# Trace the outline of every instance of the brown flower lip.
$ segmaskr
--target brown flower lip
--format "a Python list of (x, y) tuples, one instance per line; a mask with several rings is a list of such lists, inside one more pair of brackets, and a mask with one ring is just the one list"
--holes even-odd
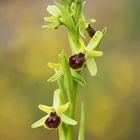
[(85, 61), (85, 54), (81, 53), (73, 55), (69, 58), (69, 66), (74, 69), (78, 69), (82, 67)]
[(91, 27), (90, 23), (86, 29), (88, 33), (91, 38), (95, 35), (96, 32), (93, 27)]
[(46, 127), (51, 128), (49, 129), (54, 129), (58, 128), (61, 122), (61, 118), (55, 113), (57, 112), (51, 112), (49, 117), (46, 119), (45, 123)]

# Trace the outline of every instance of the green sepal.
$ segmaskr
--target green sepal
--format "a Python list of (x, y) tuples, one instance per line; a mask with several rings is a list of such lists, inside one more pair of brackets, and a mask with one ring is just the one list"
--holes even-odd
[(100, 42), (103, 36), (102, 37), (102, 32), (99, 31), (98, 30), (90, 41), (86, 49), (88, 51), (96, 49), (96, 48)]
[(87, 67), (91, 75), (94, 76), (97, 74), (97, 68), (96, 63), (93, 57), (87, 57), (86, 60)]
[(44, 17), (44, 21), (47, 22), (53, 22), (50, 24), (41, 26), (44, 28), (54, 29), (58, 28), (61, 24), (61, 23), (58, 17), (52, 16), (48, 17)]
[[(69, 31), (68, 37), (72, 51), (73, 54), (77, 54), (79, 51), (80, 46), (79, 45), (77, 42), (74, 42), (72, 33)], [(79, 47), (78, 48), (78, 46), (79, 46)]]
[[(101, 32), (102, 32), (102, 38), (103, 38), (107, 31), (107, 27), (104, 27)], [(101, 40), (97, 47), (96, 46), (96, 50), (98, 50), (101, 43), (102, 39)]]
[(46, 119), (47, 119), (48, 115), (45, 116), (33, 124), (32, 123), (31, 128), (37, 128), (43, 126)]
[(62, 70), (58, 70), (60, 71), (56, 71), (56, 72), (52, 77), (47, 80), (49, 82), (54, 82), (62, 78), (63, 77), (63, 73)]
[(77, 125), (77, 122), (74, 120), (70, 118), (63, 114), (60, 115), (60, 116), (62, 120), (62, 122), (63, 122), (70, 125)]
[(85, 114), (84, 105), (82, 102), (81, 108), (81, 112), (80, 125), (79, 133), (78, 140), (84, 140), (85, 138)]
[(47, 22), (54, 22), (58, 21), (58, 17), (52, 16), (48, 17), (44, 17), (44, 21)]
[(57, 6), (53, 5), (49, 5), (47, 8), (47, 11), (52, 15), (56, 17), (57, 17), (61, 16), (61, 12), (59, 8)]
[(102, 31), (102, 35), (104, 36), (105, 35), (107, 31), (107, 27), (104, 27)]
[(60, 89), (56, 89), (54, 93), (53, 106), (55, 109), (58, 115), (66, 111), (69, 107), (69, 102), (66, 103), (61, 105), (61, 94), (62, 94)]
[(73, 80), (80, 84), (81, 86), (86, 87), (86, 82), (82, 76), (73, 70), (72, 69), (72, 74)]
[(44, 25), (41, 27), (51, 29), (56, 29), (60, 26), (60, 22), (56, 21), (57, 22), (54, 22), (48, 25)]
[(60, 89), (56, 89), (54, 92), (53, 102), (53, 106), (56, 110), (59, 106), (60, 104), (60, 91), (61, 93)]

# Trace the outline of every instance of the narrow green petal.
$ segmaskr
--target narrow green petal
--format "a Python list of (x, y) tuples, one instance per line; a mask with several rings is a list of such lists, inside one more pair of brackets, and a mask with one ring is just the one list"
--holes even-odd
[(51, 109), (52, 107), (44, 105), (38, 105), (39, 109), (43, 111), (44, 112), (48, 113), (49, 114), (52, 110)]
[(60, 106), (57, 108), (58, 115), (59, 114), (60, 114), (64, 112), (68, 109), (70, 104), (68, 103), (65, 104)]
[(79, 133), (78, 140), (84, 140), (85, 138), (85, 114), (84, 105), (82, 102), (81, 109), (81, 113), (80, 126)]
[(77, 125), (77, 122), (74, 120), (70, 118), (63, 114), (59, 115), (61, 116), (62, 122), (66, 123), (67, 124), (73, 125)]
[(88, 51), (87, 54), (89, 56), (98, 57), (103, 55), (103, 52), (102, 51), (98, 51), (90, 50), (92, 51)]
[(48, 115), (46, 115), (46, 116), (42, 118), (33, 124), (32, 123), (31, 128), (35, 128), (43, 126), (46, 119), (47, 119)]
[(100, 42), (102, 38), (102, 32), (99, 31), (98, 30), (90, 41), (86, 49), (87, 49), (87, 51), (93, 50), (97, 47)]
[(91, 75), (94, 76), (97, 74), (97, 67), (95, 61), (93, 57), (87, 57), (86, 61), (87, 67)]
[(86, 46), (83, 40), (82, 39), (81, 37), (79, 40), (82, 50), (83, 49), (87, 48), (86, 47)]
[(60, 89), (56, 89), (54, 93), (53, 104), (53, 106), (55, 109), (59, 107), (60, 103), (60, 97), (59, 99), (60, 95), (60, 91), (61, 93)]
[(85, 80), (81, 75), (74, 71), (72, 71), (73, 80), (80, 84), (81, 86), (85, 87), (86, 85), (86, 81)]

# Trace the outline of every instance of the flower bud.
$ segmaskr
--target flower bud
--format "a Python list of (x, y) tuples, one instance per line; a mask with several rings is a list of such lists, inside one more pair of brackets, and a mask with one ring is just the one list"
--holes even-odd
[(74, 55), (69, 58), (69, 66), (74, 69), (78, 69), (81, 68), (85, 61), (85, 54), (81, 53), (77, 54)]
[(58, 128), (61, 123), (61, 118), (55, 113), (57, 112), (51, 112), (49, 117), (46, 119), (45, 124), (46, 127), (51, 129), (55, 129)]
[(89, 25), (86, 29), (90, 37), (92, 38), (96, 32), (91, 26), (90, 23)]

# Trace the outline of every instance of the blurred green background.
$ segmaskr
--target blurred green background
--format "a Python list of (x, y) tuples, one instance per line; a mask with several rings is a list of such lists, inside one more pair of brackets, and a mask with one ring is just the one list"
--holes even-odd
[[(53, 91), (57, 86), (56, 82), (55, 84), (47, 83), (46, 81), (54, 72), (47, 67), (47, 62), (57, 62), (57, 54), (64, 48), (68, 55), (70, 55), (70, 51), (65, 28), (62, 27), (57, 30), (47, 30), (40, 27), (44, 24), (43, 17), (47, 15), (46, 9), (47, 5), (53, 2), (50, 0), (1, 0), (0, 3), (0, 140), (45, 140), (49, 139), (53, 140), (57, 140), (57, 132), (55, 131), (50, 132), (43, 128), (35, 129), (31, 129), (30, 125), (45, 114), (38, 110), (37, 105), (41, 103), (51, 105), (52, 101)], [(86, 107), (86, 115), (87, 119), (86, 124), (86, 140), (140, 140), (140, 73), (140, 67), (139, 63), (140, 59), (140, 26), (140, 20), (139, 16), (140, 12), (140, 0), (120, 0), (116, 1), (112, 0), (87, 0), (85, 9), (86, 17), (90, 18), (94, 18), (98, 21), (94, 26), (97, 30), (102, 29), (105, 25), (109, 29), (102, 43), (101, 49), (104, 53), (103, 57), (97, 59), (98, 69), (98, 75), (92, 79), (87, 71), (84, 74), (88, 84), (86, 89), (79, 87), (78, 93), (79, 97), (78, 102), (77, 113), (80, 114), (80, 101), (84, 100)], [(75, 132), (79, 131), (77, 125)], [(77, 120), (79, 119), (77, 114)]]

